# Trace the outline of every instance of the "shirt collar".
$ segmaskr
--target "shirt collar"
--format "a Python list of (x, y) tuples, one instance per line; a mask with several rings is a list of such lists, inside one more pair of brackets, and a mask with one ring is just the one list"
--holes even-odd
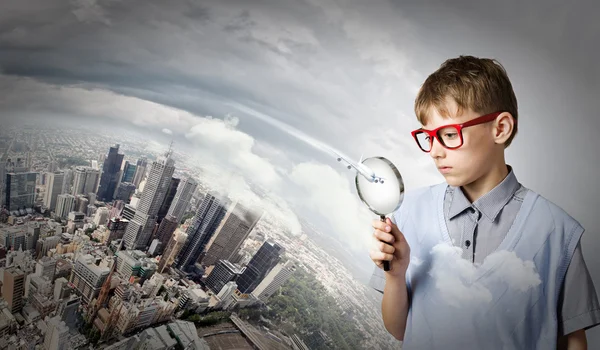
[(470, 202), (459, 187), (450, 186), (453, 192), (449, 210), (449, 220), (465, 211), (469, 207), (473, 206), (485, 215), (490, 221), (494, 221), (499, 213), (514, 195), (520, 185), (510, 165), (507, 165), (509, 171), (507, 176), (493, 189), (471, 204)]

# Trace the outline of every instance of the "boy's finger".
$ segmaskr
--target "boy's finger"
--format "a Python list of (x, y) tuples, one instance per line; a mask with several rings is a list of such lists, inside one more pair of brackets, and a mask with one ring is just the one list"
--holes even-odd
[(397, 225), (396, 225), (392, 223), (390, 218), (386, 218), (386, 224), (391, 228), (388, 232), (392, 233), (397, 240), (398, 238), (398, 241), (405, 241), (405, 238), (401, 231), (398, 229)]
[[(379, 220), (373, 220), (372, 223), (372, 227), (375, 229), (377, 229), (384, 232), (391, 232), (391, 227), (387, 222), (383, 222)], [(389, 230), (388, 228), (389, 226)]]
[(395, 248), (391, 245), (383, 242), (380, 242), (379, 245), (379, 249), (380, 251), (385, 253), (392, 254), (395, 252)]
[(383, 232), (379, 230), (375, 230), (374, 233), (375, 238), (380, 241), (389, 242), (387, 243), (393, 244), (395, 240), (394, 236), (391, 233)]

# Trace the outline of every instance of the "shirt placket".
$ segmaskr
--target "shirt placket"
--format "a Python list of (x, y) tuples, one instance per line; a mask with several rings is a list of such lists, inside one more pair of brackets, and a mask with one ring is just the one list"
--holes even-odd
[(462, 247), (463, 252), (462, 257), (469, 261), (474, 262), (475, 250), (476, 246), (477, 230), (478, 224), (481, 214), (476, 208), (470, 207), (467, 211), (467, 218), (465, 221), (465, 228), (464, 228), (460, 243)]

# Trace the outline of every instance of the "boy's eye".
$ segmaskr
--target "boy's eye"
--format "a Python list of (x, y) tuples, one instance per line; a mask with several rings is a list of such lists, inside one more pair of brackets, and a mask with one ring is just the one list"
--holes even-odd
[(451, 139), (457, 136), (457, 133), (447, 133), (443, 135), (445, 136), (443, 137)]

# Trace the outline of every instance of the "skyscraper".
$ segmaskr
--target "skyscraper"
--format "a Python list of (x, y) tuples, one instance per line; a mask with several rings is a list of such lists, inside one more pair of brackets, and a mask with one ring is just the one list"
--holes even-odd
[(121, 168), (124, 155), (118, 153), (119, 149), (119, 144), (117, 144), (110, 148), (105, 160), (104, 163), (97, 193), (98, 197), (97, 199), (101, 201), (109, 202), (113, 200), (116, 188), (119, 181), (119, 175)]
[(87, 167), (79, 166), (74, 169), (74, 178), (73, 185), (72, 194), (76, 196), (82, 194), (86, 195), (91, 192), (95, 192), (95, 188), (96, 188), (100, 179), (100, 174), (99, 170), (94, 169), (91, 167)]
[(264, 302), (284, 284), (291, 276), (297, 269), (293, 262), (289, 260), (283, 264), (278, 264), (269, 272), (258, 286), (254, 289), (252, 293), (259, 299)]
[(44, 349), (51, 350), (58, 350), (67, 348), (69, 344), (69, 329), (67, 325), (58, 315), (54, 317), (49, 319), (47, 323), (48, 326), (44, 338)]
[(157, 229), (156, 235), (155, 236), (157, 240), (161, 242), (160, 248), (158, 249), (157, 253), (163, 252), (171, 238), (178, 226), (178, 221), (173, 216), (167, 215), (161, 222)]
[(118, 188), (115, 196), (115, 200), (122, 201), (126, 203), (129, 203), (136, 189), (134, 184), (126, 182), (121, 182)]
[(127, 249), (144, 249), (149, 243), (156, 221), (158, 212), (168, 190), (170, 181), (175, 169), (174, 161), (171, 157), (171, 152), (170, 148), (164, 155), (152, 163), (148, 178), (134, 216), (134, 217), (128, 225), (123, 239), (124, 245)]
[(231, 281), (235, 281), (241, 273), (242, 273), (243, 269), (237, 265), (235, 265), (230, 262), (226, 260), (220, 260), (208, 276), (205, 283), (206, 287), (210, 289), (214, 294), (218, 294), (220, 292), (224, 285)]
[(167, 214), (176, 194), (178, 187), (180, 183), (180, 179), (178, 178), (172, 177), (167, 192), (163, 201), (160, 208), (159, 208), (157, 220), (160, 223)]
[(6, 169), (6, 164), (1, 155), (0, 158), (0, 209), (5, 203), (5, 189)]
[(82, 295), (84, 303), (89, 303), (93, 298), (97, 297), (104, 282), (110, 273), (110, 269), (106, 267), (102, 267), (95, 265), (93, 256), (89, 254), (84, 255), (80, 255), (76, 261), (70, 277), (70, 281), (76, 289), (78, 294)]
[(214, 237), (214, 241), (210, 245), (205, 256), (202, 261), (202, 265), (207, 266), (214, 265), (220, 259), (231, 261), (233, 256), (248, 236), (262, 215), (263, 211), (252, 210), (237, 202), (226, 215), (222, 223)]
[(207, 194), (204, 199), (194, 217), (192, 222), (187, 231), (188, 237), (185, 244), (175, 259), (174, 266), (185, 272), (189, 266), (195, 264), (206, 245), (218, 227), (226, 212), (227, 208), (227, 203), (223, 203), (212, 194)]
[(147, 158), (145, 157), (141, 157), (137, 162), (136, 166), (136, 170), (133, 181), (134, 185), (138, 188), (145, 175), (147, 167)]
[(10, 267), (4, 270), (4, 276), (2, 290), (2, 297), (8, 304), (8, 308), (12, 314), (18, 313), (23, 309), (23, 301), (25, 277), (24, 272), (18, 268), (14, 267)]
[(132, 165), (129, 161), (125, 161), (125, 164), (123, 168), (123, 175), (121, 181), (122, 182), (133, 183), (137, 167), (137, 165), (133, 164)]
[(159, 261), (158, 270), (157, 268), (158, 273), (162, 273), (167, 266), (171, 266), (175, 259), (178, 255), (181, 249), (186, 242), (188, 237), (186, 233), (178, 229), (176, 229), (165, 249)]
[(32, 208), (35, 202), (35, 190), (37, 178), (37, 173), (33, 172), (26, 172), (24, 173), (10, 173), (6, 174), (5, 189), (5, 202), (6, 206), (9, 211), (17, 210), (27, 208)]
[(50, 210), (54, 210), (56, 207), (57, 197), (62, 193), (62, 189), (64, 178), (64, 172), (52, 172), (47, 174), (46, 192), (44, 198), (44, 205)]
[(193, 178), (189, 177), (180, 183), (172, 203), (167, 213), (178, 219), (178, 221), (182, 219), (186, 209), (188, 206), (192, 197), (196, 190), (198, 185), (196, 181)]
[(71, 186), (73, 178), (73, 170), (71, 169), (66, 169), (64, 172), (63, 182), (61, 194), (70, 194), (71, 192)]
[(61, 217), (59, 218), (65, 219), (71, 211), (75, 209), (76, 200), (75, 196), (68, 194), (62, 194), (57, 197), (56, 211), (55, 209), (56, 216)]
[(266, 241), (252, 258), (244, 271), (237, 281), (238, 289), (241, 293), (247, 294), (251, 293), (262, 280), (279, 261), (280, 257), (284, 252), (284, 248), (278, 244), (270, 241)]

